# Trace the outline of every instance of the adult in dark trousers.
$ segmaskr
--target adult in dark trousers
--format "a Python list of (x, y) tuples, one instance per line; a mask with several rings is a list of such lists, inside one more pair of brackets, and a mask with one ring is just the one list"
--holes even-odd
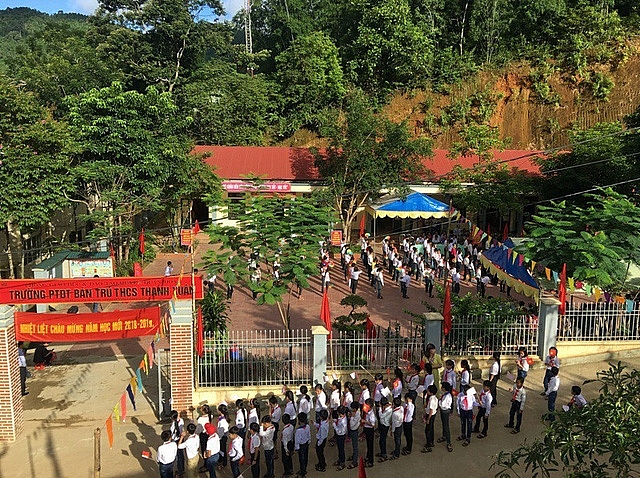
[(18, 361), (20, 369), (21, 392), (22, 396), (26, 396), (29, 392), (26, 389), (26, 381), (28, 374), (25, 352), (22, 341), (17, 343), (18, 349)]

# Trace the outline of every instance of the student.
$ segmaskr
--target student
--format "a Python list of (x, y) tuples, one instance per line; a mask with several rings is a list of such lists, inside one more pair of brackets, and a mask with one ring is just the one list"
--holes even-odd
[(406, 444), (405, 448), (401, 451), (403, 455), (407, 455), (411, 454), (412, 450), (413, 438), (413, 422), (415, 411), (415, 406), (413, 402), (415, 392), (410, 391), (405, 394), (405, 400), (403, 422), (403, 431), (405, 436)]
[(424, 453), (431, 452), (435, 441), (435, 421), (438, 408), (437, 387), (433, 384), (428, 386), (426, 391), (427, 395), (427, 400), (424, 413), (426, 443), (422, 451)]
[(338, 380), (334, 380), (331, 385), (332, 390), (329, 401), (329, 405), (331, 413), (335, 412), (341, 403), (341, 384)]
[(411, 279), (411, 274), (407, 273), (400, 278), (400, 284), (402, 296), (405, 300), (409, 298), (407, 294)]
[(208, 437), (203, 455), (206, 469), (209, 473), (209, 478), (216, 478), (216, 467), (220, 456), (221, 444), (219, 436), (216, 428), (213, 424), (209, 423), (205, 425), (205, 432), (207, 433)]
[(326, 463), (324, 451), (328, 436), (329, 430), (329, 423), (328, 419), (329, 415), (327, 410), (321, 410), (320, 413), (321, 422), (316, 425), (316, 453), (318, 460), (318, 462), (315, 467), (316, 471), (322, 472), (326, 472)]
[(303, 385), (299, 388), (300, 392), (300, 398), (298, 402), (298, 408), (297, 412), (306, 413), (308, 418), (310, 415), (311, 407), (312, 405), (311, 398), (308, 394), (308, 390), (307, 386)]
[(363, 412), (362, 423), (367, 447), (367, 451), (365, 463), (365, 467), (373, 467), (374, 451), (374, 441), (375, 427), (377, 423), (376, 415), (374, 406), (374, 402), (372, 398), (368, 398), (363, 406)]
[[(200, 448), (203, 455), (206, 448), (206, 443), (209, 437), (204, 428), (206, 424), (212, 422), (212, 412), (210, 407), (208, 404), (204, 404), (200, 409), (200, 415), (197, 419), (196, 423), (197, 425), (196, 434), (198, 434), (200, 438)], [(202, 472), (206, 471), (203, 466)]]
[(395, 378), (393, 384), (393, 388), (392, 392), (393, 398), (400, 398), (402, 393), (403, 387), (403, 374), (402, 370), (397, 366), (394, 370), (394, 374)]
[(572, 386), (571, 390), (572, 396), (571, 400), (568, 402), (567, 406), (570, 408), (575, 407), (580, 409), (588, 405), (588, 404), (582, 393), (581, 387), (577, 386)]
[(443, 382), (448, 382), (451, 386), (451, 391), (456, 390), (456, 375), (454, 369), (455, 364), (453, 360), (449, 359), (445, 361), (445, 369), (443, 375)]
[(559, 368), (554, 365), (551, 369), (551, 378), (548, 385), (547, 389), (545, 393), (548, 398), (548, 418), (551, 422), (555, 421), (555, 405), (558, 391), (560, 384), (559, 372)]
[(164, 443), (159, 446), (157, 453), (156, 460), (159, 466), (160, 478), (174, 478), (174, 467), (178, 450), (176, 442), (172, 438), (172, 431), (168, 430), (164, 430), (161, 435), (161, 439)]
[(386, 397), (382, 396), (380, 400), (379, 423), (378, 427), (379, 435), (380, 458), (379, 458), (378, 462), (383, 462), (387, 460), (387, 438), (390, 427), (393, 410)]
[[(480, 439), (487, 437), (489, 417), (491, 411), (493, 400), (491, 389), (492, 384), (490, 380), (485, 380), (483, 383), (483, 388), (479, 398), (479, 404), (478, 413), (475, 420), (474, 433), (478, 433), (480, 434), (476, 437)], [(480, 431), (480, 422), (482, 419), (483, 425), (482, 433)]]
[(353, 453), (352, 454), (352, 463), (347, 466), (348, 470), (354, 468), (358, 465), (358, 446), (359, 428), (361, 424), (361, 406), (359, 402), (353, 402), (351, 405), (351, 411), (349, 419), (349, 437), (351, 440)]
[(348, 430), (347, 408), (343, 405), (338, 408), (338, 418), (334, 421), (333, 426), (336, 438), (336, 443), (338, 450), (338, 458), (334, 465), (337, 471), (342, 471), (345, 467), (345, 463), (346, 459), (345, 454), (345, 442)]
[(382, 391), (384, 387), (383, 382), (383, 376), (381, 373), (377, 373), (374, 377), (375, 384), (374, 387), (374, 395), (373, 399), (377, 410), (380, 406), (380, 401), (383, 396)]
[(199, 437), (196, 433), (196, 424), (190, 422), (187, 426), (185, 431), (183, 431), (177, 444), (178, 449), (178, 453), (181, 453), (183, 449), (186, 454), (186, 472), (187, 478), (197, 478), (199, 474), (198, 469), (199, 459), (200, 441)]
[(232, 426), (229, 430), (229, 438), (231, 441), (228, 452), (232, 474), (233, 478), (237, 478), (241, 475), (240, 468), (241, 462), (244, 462), (243, 439), (237, 426)]
[(26, 383), (28, 372), (25, 351), (23, 347), (24, 342), (20, 341), (17, 343), (18, 349), (18, 363), (20, 371), (21, 396), (25, 396), (29, 394), (27, 390)]
[(470, 366), (468, 360), (464, 359), (460, 362), (461, 369), (460, 378), (460, 391), (461, 393), (464, 386), (469, 387), (470, 385), (471, 375)]
[[(172, 421), (170, 429), (172, 435), (172, 439), (177, 445), (184, 430), (184, 420), (180, 418), (178, 413), (175, 409), (170, 412), (170, 417)], [(185, 465), (184, 452), (181, 450), (177, 450), (177, 454), (176, 458), (177, 462), (177, 473), (180, 475), (184, 474), (185, 469)]]
[(315, 401), (315, 412), (316, 416), (315, 419), (316, 423), (320, 423), (321, 420), (319, 412), (323, 410), (327, 410), (326, 395), (321, 384), (316, 384), (315, 389), (316, 396)]
[(227, 405), (223, 403), (218, 406), (218, 411), (220, 414), (218, 418), (217, 425), (217, 434), (220, 440), (220, 457), (219, 461), (222, 467), (227, 467), (227, 447), (229, 427), (228, 418), (228, 409)]
[[(271, 423), (274, 427), (273, 442), (277, 442), (278, 433), (280, 426), (280, 422), (282, 415), (282, 410), (279, 405), (277, 397), (273, 394), (269, 399), (270, 411), (270, 415)], [(274, 451), (274, 459), (278, 459), (277, 448)]]
[(457, 399), (457, 410), (461, 423), (461, 434), (457, 438), (458, 441), (463, 441), (462, 445), (467, 446), (470, 444), (473, 425), (473, 413), (474, 397), (468, 393), (470, 389), (469, 385), (461, 385), (461, 389)]
[(254, 422), (249, 425), (249, 464), (251, 467), (251, 474), (253, 478), (260, 478), (260, 425)]
[(252, 398), (249, 402), (249, 408), (248, 421), (249, 427), (253, 423), (259, 424), (259, 414), (260, 406), (259, 402), (256, 398)]
[(416, 391), (419, 385), (420, 378), (419, 374), (421, 370), (420, 365), (415, 363), (410, 366), (411, 372), (407, 380), (407, 387), (408, 393), (412, 394), (412, 402), (414, 402), (417, 397), (417, 393)]
[(546, 356), (545, 361), (546, 369), (543, 381), (544, 391), (540, 394), (543, 396), (548, 396), (547, 393), (548, 385), (552, 377), (552, 368), (554, 367), (559, 368), (560, 364), (559, 358), (557, 356), (557, 347), (553, 346), (549, 348), (549, 354)]
[[(432, 364), (426, 362), (424, 367), (425, 373), (423, 384), (424, 389), (423, 396), (423, 405), (426, 406), (426, 399), (428, 392), (428, 387), (435, 384), (435, 378), (433, 372)], [(437, 386), (436, 389), (437, 391)]]
[(356, 266), (354, 266), (352, 270), (350, 275), (350, 279), (351, 283), (350, 284), (351, 292), (352, 294), (356, 294), (359, 279), (361, 272), (361, 270)]
[(443, 435), (436, 441), (439, 443), (446, 442), (448, 452), (454, 451), (451, 443), (450, 428), (450, 417), (453, 404), (453, 398), (451, 393), (452, 387), (449, 382), (444, 381), (442, 384), (442, 389), (443, 393), (439, 401), (441, 422), (442, 422), (442, 431)]
[(167, 277), (172, 275), (173, 273), (173, 266), (171, 261), (167, 261), (167, 264), (164, 271), (164, 276)]
[(345, 407), (349, 410), (352, 402), (353, 402), (353, 388), (351, 382), (346, 382), (345, 381), (343, 394), (342, 401), (341, 405)]
[(275, 431), (276, 429), (272, 422), (270, 415), (267, 415), (262, 418), (259, 433), (260, 438), (264, 452), (265, 459), (265, 463), (267, 471), (265, 478), (275, 478), (274, 467), (274, 442), (276, 438)]
[(295, 405), (293, 392), (290, 390), (285, 391), (285, 408), (284, 413), (289, 415), (291, 424), (295, 427), (297, 415), (297, 411)]
[(501, 370), (501, 365), (500, 361), (501, 357), (501, 353), (497, 351), (493, 353), (493, 357), (494, 361), (491, 367), (490, 371), (490, 375), (489, 379), (491, 384), (490, 392), (491, 390), (492, 401), (491, 406), (494, 407), (497, 405), (497, 384), (500, 376)]
[(369, 397), (370, 399), (369, 382), (367, 379), (362, 379), (360, 382), (361, 389), (361, 393), (359, 399), (359, 404), (362, 406)]
[(403, 429), (403, 425), (404, 411), (400, 397), (395, 397), (393, 401), (393, 407), (391, 423), (391, 430), (394, 440), (394, 449), (391, 461), (400, 458), (401, 448), (401, 440)]
[(244, 402), (242, 399), (237, 399), (235, 403), (236, 405), (236, 410), (235, 425), (238, 430), (238, 435), (244, 440), (246, 433), (246, 429), (248, 417)]
[[(524, 407), (526, 400), (526, 392), (523, 386), (524, 378), (518, 377), (512, 391), (511, 406), (509, 414), (509, 421), (505, 426), (505, 428), (513, 428), (511, 432), (512, 434), (516, 434), (520, 432)], [(514, 429), (514, 420), (517, 414), (516, 424)]]
[[(298, 416), (298, 427), (295, 433), (295, 442), (294, 449), (298, 452), (299, 464), (300, 468), (297, 474), (302, 477), (306, 476), (307, 470), (308, 456), (310, 440), (311, 439), (310, 428), (307, 422), (307, 415), (301, 412)], [(317, 417), (321, 419), (321, 414)], [(326, 411), (325, 407), (324, 411)]]
[(521, 378), (523, 383), (528, 373), (530, 364), (526, 347), (520, 347), (518, 351), (519, 356), (516, 362), (517, 368), (517, 378)]
[(293, 464), (292, 455), (294, 451), (294, 435), (295, 431), (294, 427), (290, 422), (290, 416), (285, 413), (281, 418), (283, 425), (281, 440), (282, 459), (284, 471), (284, 477), (288, 478), (293, 475)]

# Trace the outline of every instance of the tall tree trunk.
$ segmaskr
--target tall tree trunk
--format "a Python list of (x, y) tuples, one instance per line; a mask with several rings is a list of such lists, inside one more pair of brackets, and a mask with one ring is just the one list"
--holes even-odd
[(460, 54), (462, 57), (463, 53), (463, 50), (464, 36), (466, 21), (467, 12), (470, 1), (471, 0), (466, 0), (465, 2), (462, 19), (461, 24), (460, 35), (459, 46)]

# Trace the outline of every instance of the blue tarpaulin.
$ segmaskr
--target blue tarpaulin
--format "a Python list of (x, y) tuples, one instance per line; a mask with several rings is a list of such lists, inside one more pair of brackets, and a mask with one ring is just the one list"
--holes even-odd
[(410, 194), (403, 199), (395, 199), (382, 204), (367, 206), (367, 211), (375, 218), (379, 217), (420, 218), (438, 218), (447, 217), (449, 212), (449, 207), (448, 205), (419, 192), (415, 192)]

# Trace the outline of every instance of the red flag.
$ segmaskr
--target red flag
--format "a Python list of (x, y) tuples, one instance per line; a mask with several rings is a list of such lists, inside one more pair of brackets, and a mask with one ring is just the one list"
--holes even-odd
[(358, 478), (366, 478), (366, 473), (364, 461), (364, 458), (361, 456), (359, 460), (359, 467), (358, 474)]
[(196, 220), (193, 229), (193, 234), (195, 235), (199, 233), (201, 229), (200, 228), (198, 220)]
[(204, 334), (203, 321), (202, 308), (198, 306), (197, 317), (197, 331), (196, 350), (199, 357), (203, 357), (204, 351)]
[(561, 315), (565, 315), (566, 310), (566, 284), (567, 276), (566, 263), (564, 263), (559, 277), (558, 300), (560, 301), (559, 312)]
[(145, 244), (144, 229), (143, 227), (139, 236), (139, 250), (141, 255), (143, 256), (145, 252)]
[(377, 337), (377, 333), (375, 324), (373, 323), (369, 317), (367, 317), (365, 325), (365, 332), (366, 338), (372, 340), (376, 338)]
[(451, 294), (449, 281), (447, 280), (445, 287), (445, 296), (443, 309), (444, 325), (444, 332), (445, 336), (449, 334), (452, 328), (452, 315), (451, 310), (452, 306), (451, 301)]
[(359, 227), (359, 237), (361, 237), (365, 235), (365, 226), (366, 216), (363, 212), (361, 219)]
[(502, 238), (503, 242), (507, 240), (509, 236), (509, 230), (508, 225), (506, 222), (504, 228), (503, 232), (503, 236)]
[(490, 229), (490, 225), (491, 224), (487, 223), (487, 227), (486, 232), (489, 237), (491, 234)]
[(332, 338), (332, 330), (330, 312), (328, 294), (326, 287), (323, 293), (320, 315), (320, 317), (329, 333), (329, 337)]

